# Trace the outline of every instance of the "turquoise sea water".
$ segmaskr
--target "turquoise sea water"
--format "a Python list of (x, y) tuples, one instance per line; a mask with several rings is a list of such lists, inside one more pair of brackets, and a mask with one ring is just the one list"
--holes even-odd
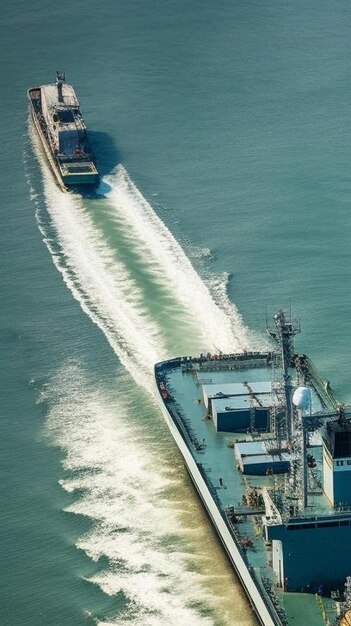
[[(351, 129), (350, 44), (351, 11), (348, 2), (223, 1), (83, 2), (49, 4), (36, 0), (3, 6), (0, 43), (2, 63), (1, 134), (3, 144), (1, 222), (1, 484), (1, 586), (0, 623), (9, 626), (80, 626), (86, 624), (181, 625), (201, 626), (254, 625), (254, 618), (191, 487), (179, 455), (156, 406), (152, 388), (152, 364), (159, 358), (217, 347), (238, 349), (261, 344), (266, 312), (291, 303), (305, 330), (297, 346), (312, 357), (344, 401), (351, 401), (349, 381), (350, 291), (350, 147)], [(97, 199), (61, 194), (43, 162), (29, 127), (26, 88), (51, 81), (57, 68), (63, 68), (76, 89), (104, 178)]]

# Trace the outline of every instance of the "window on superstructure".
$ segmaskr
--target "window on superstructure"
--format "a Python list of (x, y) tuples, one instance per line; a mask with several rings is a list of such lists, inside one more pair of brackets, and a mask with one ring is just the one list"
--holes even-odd
[(69, 123), (74, 122), (74, 116), (72, 111), (68, 109), (69, 110), (58, 110), (57, 113), (58, 118), (60, 122), (65, 123)]

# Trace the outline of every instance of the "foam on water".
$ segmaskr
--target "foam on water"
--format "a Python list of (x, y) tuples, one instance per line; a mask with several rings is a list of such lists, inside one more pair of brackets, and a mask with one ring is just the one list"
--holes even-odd
[[(121, 625), (127, 617), (132, 624), (150, 626), (175, 626), (186, 623), (196, 626), (209, 626), (217, 622), (211, 616), (217, 602), (205, 584), (204, 576), (194, 570), (194, 557), (190, 549), (192, 534), (199, 532), (181, 526), (177, 504), (168, 496), (169, 489), (178, 490), (182, 484), (176, 467), (170, 467), (159, 453), (156, 460), (147, 443), (146, 429), (130, 420), (132, 407), (128, 406), (128, 394), (124, 398), (115, 390), (101, 386), (101, 382), (89, 380), (81, 364), (72, 362), (65, 364), (42, 390), (40, 401), (48, 404), (47, 432), (51, 440), (65, 451), (63, 487), (68, 492), (77, 492), (77, 500), (65, 510), (92, 519), (92, 528), (75, 544), (97, 562), (102, 557), (108, 558), (108, 564), (88, 580), (102, 588), (104, 592), (112, 596), (122, 592), (127, 600), (127, 608), (112, 623)], [(119, 383), (128, 390), (128, 380), (125, 376)]]
[[(45, 163), (40, 159), (43, 176), (46, 204), (56, 232), (57, 239), (53, 240), (39, 211), (37, 211), (37, 219), (46, 244), (50, 251), (54, 262), (74, 296), (80, 303), (83, 309), (103, 331), (121, 361), (128, 369), (139, 384), (150, 387), (150, 377), (154, 363), (165, 356), (165, 350), (157, 327), (144, 308), (140, 289), (126, 266), (120, 263), (99, 232), (95, 227), (81, 197), (72, 193), (63, 193), (56, 185)], [(38, 146), (35, 141), (37, 153), (40, 157)]]
[[(145, 301), (142, 284), (138, 283), (131, 267), (118, 256), (90, 212), (89, 201), (76, 194), (62, 192), (55, 183), (51, 173), (42, 157), (36, 136), (32, 133), (32, 141), (42, 169), (46, 204), (54, 229), (53, 235), (41, 213), (37, 211), (38, 223), (56, 266), (62, 274), (67, 285), (84, 310), (102, 330), (121, 361), (138, 383), (150, 389), (153, 364), (170, 355), (164, 340), (165, 330), (154, 318)], [(159, 284), (172, 295), (175, 310), (180, 304), (184, 309), (183, 315), (178, 324), (184, 336), (183, 325), (191, 319), (193, 327), (201, 338), (199, 348), (227, 351), (246, 349), (253, 344), (253, 337), (245, 327), (235, 307), (229, 302), (225, 287), (226, 278), (212, 278), (207, 286), (195, 271), (180, 245), (133, 184), (124, 168), (119, 165), (113, 174), (103, 181), (99, 188), (100, 195), (99, 214), (109, 217), (111, 225), (119, 229), (155, 285)], [(31, 189), (31, 197), (40, 207), (40, 199), (35, 191)], [(175, 337), (177, 329), (172, 328)]]
[(216, 346), (223, 351), (241, 350), (250, 347), (250, 335), (241, 318), (235, 306), (229, 302), (228, 297), (222, 292), (217, 302), (212, 296), (210, 290), (202, 280), (193, 267), (180, 245), (131, 180), (123, 166), (119, 165), (111, 175), (105, 178), (111, 190), (106, 194), (111, 206), (111, 215), (122, 216), (125, 228), (132, 231), (139, 244), (144, 243), (144, 253), (149, 262), (153, 262), (155, 270), (170, 287), (194, 318), (202, 333), (204, 345)]
[[(133, 394), (133, 384), (127, 376), (123, 383), (123, 395), (87, 380), (78, 364), (66, 364), (43, 390), (42, 399), (49, 403), (48, 430), (51, 440), (64, 450), (64, 476), (60, 482), (65, 490), (75, 494), (75, 499), (66, 511), (91, 519), (91, 529), (75, 544), (94, 560), (107, 559), (109, 564), (89, 579), (109, 595), (124, 594), (128, 604), (113, 618), (113, 624), (131, 623), (137, 626), (176, 626), (185, 623), (195, 626), (208, 626), (220, 623), (218, 604), (220, 595), (209, 593), (208, 577), (196, 570), (196, 559), (207, 559), (208, 542), (198, 537), (199, 529), (183, 519), (192, 505), (184, 502), (184, 492), (177, 503), (174, 492), (182, 488), (182, 471), (179, 465), (177, 473), (154, 447), (142, 422), (147, 405), (154, 421), (156, 409), (152, 382), (154, 362), (168, 356), (163, 321), (153, 315), (138, 277), (123, 257), (113, 247), (91, 210), (90, 201), (72, 193), (64, 193), (58, 189), (41, 155), (37, 140), (33, 135), (32, 140), (42, 169), (45, 203), (45, 211), (36, 190), (31, 189), (39, 227), (56, 266), (81, 307), (102, 330), (116, 354), (137, 383), (150, 392), (136, 409), (128, 404)], [(99, 208), (99, 215), (110, 220), (108, 226), (120, 230), (155, 285), (159, 284), (173, 296), (170, 302), (186, 311), (178, 323), (183, 332), (186, 316), (191, 318), (194, 326), (201, 329), (203, 345), (210, 349), (237, 350), (249, 347), (251, 338), (238, 313), (228, 300), (225, 289), (227, 277), (222, 277), (206, 286), (194, 269), (180, 246), (120, 166), (100, 187), (101, 198), (93, 201)], [(131, 419), (136, 411), (140, 423)]]
[[(42, 169), (46, 207), (52, 222), (49, 226), (40, 209), (40, 196), (31, 188), (31, 197), (38, 207), (37, 214), (38, 223), (56, 266), (62, 274), (67, 285), (84, 310), (102, 330), (121, 361), (138, 383), (150, 389), (153, 366), (155, 362), (174, 355), (169, 352), (163, 338), (170, 332), (154, 318), (143, 297), (143, 285), (139, 283), (126, 262), (120, 258), (94, 221), (93, 216), (89, 211), (89, 201), (76, 194), (62, 192), (57, 186), (41, 154), (37, 139), (32, 131), (32, 141)], [(195, 271), (182, 249), (169, 231), (130, 180), (124, 168), (119, 166), (114, 174), (101, 184), (100, 191), (107, 191), (107, 197), (100, 196), (99, 212), (103, 215), (110, 214), (112, 226), (118, 219), (118, 227), (130, 243), (131, 248), (155, 284), (159, 284), (171, 294), (174, 310), (181, 305), (184, 310), (178, 321), (179, 333), (184, 336), (184, 325), (191, 319), (193, 327), (201, 339), (198, 343), (201, 349), (239, 350), (248, 347), (250, 340), (249, 334), (235, 308), (229, 302), (224, 289), (220, 292), (213, 286), (213, 296)], [(173, 328), (172, 331), (176, 337), (177, 328)]]

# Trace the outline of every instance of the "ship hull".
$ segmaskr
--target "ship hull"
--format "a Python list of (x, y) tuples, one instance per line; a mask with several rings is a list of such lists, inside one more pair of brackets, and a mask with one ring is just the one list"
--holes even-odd
[[(44, 155), (57, 184), (62, 190), (66, 191), (71, 187), (78, 187), (82, 185), (85, 187), (96, 187), (99, 183), (99, 175), (93, 162), (62, 162), (54, 155), (49, 144), (46, 124), (44, 118), (41, 113), (40, 98), (40, 87), (29, 89), (27, 93), (30, 105), (30, 110), (35, 129), (39, 138)], [(89, 172), (83, 170), (89, 168)]]
[[(212, 496), (196, 462), (185, 440), (165, 403), (166, 399), (159, 386), (160, 379), (159, 375), (162, 370), (162, 363), (155, 366), (156, 393), (160, 408), (171, 433), (183, 457), (187, 470), (199, 496), (233, 567), (240, 580), (242, 585), (259, 621), (262, 626), (283, 626), (278, 616), (274, 614), (274, 607), (268, 608), (267, 603), (257, 586), (247, 564), (243, 558), (240, 546), (229, 530)], [(170, 362), (165, 362), (167, 367)], [(175, 359), (174, 364), (179, 360)]]
[[(276, 386), (277, 367), (276, 352), (245, 352), (237, 354), (221, 355), (202, 354), (198, 357), (179, 357), (154, 365), (157, 397), (163, 415), (182, 456), (191, 479), (232, 565), (262, 626), (284, 626), (307, 623), (311, 626), (325, 626), (325, 614), (334, 619), (336, 609), (332, 594), (336, 588), (339, 594), (348, 572), (349, 557), (342, 558), (349, 543), (350, 513), (333, 512), (326, 508), (321, 490), (316, 490), (319, 483), (309, 483), (307, 498), (309, 508), (301, 511), (292, 506), (291, 492), (287, 491), (286, 474), (280, 472), (285, 453), (282, 446), (278, 455), (274, 437), (276, 406), (280, 411), (283, 406), (282, 386)], [(335, 418), (335, 398), (326, 388), (307, 355), (294, 355), (288, 371), (294, 380), (308, 382), (313, 410), (313, 428), (319, 427), (321, 419)], [(311, 444), (307, 456), (314, 459), (314, 470), (310, 472), (310, 480), (318, 480), (322, 467), (321, 445)], [(281, 510), (274, 504), (275, 497)]]

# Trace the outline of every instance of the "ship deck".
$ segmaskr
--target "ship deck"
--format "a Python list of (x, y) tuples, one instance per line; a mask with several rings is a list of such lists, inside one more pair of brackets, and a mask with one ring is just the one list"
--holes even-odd
[[(28, 90), (27, 94), (30, 102), (32, 118), (37, 132), (41, 142), (41, 145), (49, 166), (53, 173), (56, 181), (61, 189), (65, 191), (83, 186), (91, 188), (96, 186), (99, 182), (99, 174), (92, 156), (90, 152), (85, 155), (56, 155), (50, 143), (47, 122), (43, 113), (41, 95), (42, 87), (36, 87)], [(85, 124), (79, 117), (79, 123), (85, 130)], [(76, 123), (71, 126), (76, 128)]]
[[(334, 613), (334, 603), (327, 598), (319, 599), (314, 594), (298, 593), (285, 593), (275, 587), (274, 575), (270, 566), (271, 550), (266, 546), (258, 521), (263, 512), (263, 506), (251, 507), (243, 504), (243, 497), (251, 488), (264, 486), (272, 490), (282, 489), (285, 475), (263, 476), (243, 475), (237, 468), (233, 449), (236, 442), (253, 441), (252, 435), (247, 433), (229, 433), (217, 432), (212, 419), (208, 417), (202, 393), (202, 385), (225, 383), (256, 382), (271, 382), (271, 368), (266, 366), (239, 367), (234, 363), (233, 368), (220, 362), (206, 363), (204, 367), (198, 364), (189, 370), (182, 368), (180, 361), (174, 361), (174, 365), (157, 370), (159, 379), (165, 382), (168, 395), (165, 407), (172, 418), (191, 452), (213, 498), (234, 537), (241, 548), (248, 566), (254, 573), (263, 596), (267, 594), (276, 607), (280, 605), (284, 608), (282, 621), (291, 624), (299, 624), (307, 623), (311, 626), (325, 626), (325, 615)], [(316, 493), (310, 500), (310, 514), (328, 513), (328, 506), (323, 495)], [(269, 432), (256, 436), (260, 440), (273, 438)], [(240, 523), (233, 522), (230, 512), (234, 506), (235, 517), (239, 518)], [(313, 399), (315, 411), (319, 409), (319, 401), (316, 394)], [(319, 454), (317, 446), (313, 452), (319, 465)]]

